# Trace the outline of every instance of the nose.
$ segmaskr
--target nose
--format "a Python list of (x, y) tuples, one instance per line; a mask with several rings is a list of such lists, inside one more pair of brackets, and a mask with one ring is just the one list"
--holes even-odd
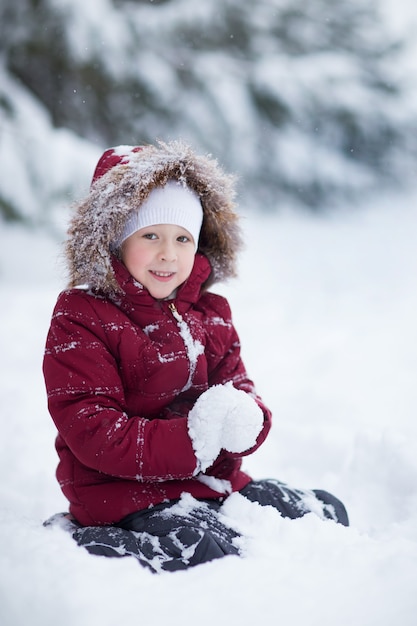
[(169, 241), (164, 241), (161, 246), (160, 253), (160, 259), (166, 261), (171, 262), (175, 260), (176, 260), (176, 252), (175, 247), (173, 243)]

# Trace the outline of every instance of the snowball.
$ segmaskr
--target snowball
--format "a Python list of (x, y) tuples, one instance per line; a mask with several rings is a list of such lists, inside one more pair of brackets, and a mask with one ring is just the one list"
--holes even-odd
[(223, 386), (225, 400), (228, 404), (227, 418), (223, 422), (222, 441), (222, 447), (231, 452), (237, 453), (245, 451), (255, 445), (258, 436), (262, 429), (264, 419), (262, 411), (253, 398), (244, 391), (236, 389), (230, 384)]
[(188, 431), (193, 444), (193, 448), (199, 462), (199, 470), (203, 471), (212, 465), (219, 454), (221, 449), (221, 435), (222, 427), (225, 411), (221, 396), (215, 390), (222, 386), (218, 386), (210, 388), (199, 397), (190, 412), (188, 418)]
[(261, 431), (263, 423), (263, 414), (261, 409), (251, 397), (243, 391), (235, 389), (231, 383), (224, 385), (216, 385), (210, 388), (199, 397), (189, 415), (188, 424), (189, 434), (192, 440), (193, 448), (200, 463), (200, 470), (203, 471), (213, 463), (222, 448), (235, 453), (243, 452), (255, 445), (257, 437)]

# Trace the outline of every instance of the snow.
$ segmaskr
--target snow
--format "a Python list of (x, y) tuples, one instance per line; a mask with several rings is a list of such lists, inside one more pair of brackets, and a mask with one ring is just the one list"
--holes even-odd
[(59, 230), (62, 225), (61, 215), (63, 207), (69, 204), (71, 193), (82, 195), (87, 190), (90, 180), (82, 175), (87, 169), (92, 176), (91, 165), (100, 156), (100, 150), (87, 141), (77, 136), (67, 128), (53, 129), (50, 117), (40, 104), (17, 80), (10, 77), (0, 62), (0, 84), (11, 99), (15, 108), (13, 116), (6, 116), (0, 106), (1, 137), (0, 146), (0, 160), (2, 164), (1, 189), (1, 196), (13, 207), (17, 214), (35, 224), (44, 224), (51, 230)]
[(198, 462), (198, 469), (203, 472), (214, 463), (222, 449), (236, 453), (243, 452), (253, 447), (263, 425), (263, 413), (251, 396), (244, 392), (233, 387), (232, 382), (224, 385), (214, 385), (200, 395), (188, 416), (188, 430)]
[(189, 363), (189, 374), (188, 379), (181, 391), (186, 391), (191, 388), (195, 371), (197, 366), (198, 357), (204, 352), (204, 347), (200, 341), (194, 339), (187, 323), (178, 312), (174, 304), (170, 304), (169, 307), (176, 321), (179, 331), (179, 333), (184, 343)]
[[(274, 209), (275, 197), (290, 197), (302, 204), (332, 202), (345, 193), (357, 194), (380, 184), (382, 171), (388, 182), (414, 178), (416, 87), (415, 56), (416, 8), (412, 0), (350, 0), (334, 11), (331, 0), (302, 1), (284, 0), (253, 2), (228, 1), (218, 6), (209, 0), (172, 0), (168, 2), (112, 2), (108, 0), (44, 0), (40, 28), (33, 3), (4, 0), (0, 8), (5, 34), (0, 65), (0, 158), (2, 165), (0, 196), (4, 202), (4, 211), (54, 228), (61, 205), (91, 181), (81, 175), (91, 171), (87, 163), (111, 145), (128, 142), (144, 144), (158, 137), (167, 140), (180, 136), (201, 152), (212, 152), (226, 168), (237, 172), (242, 193)], [(40, 78), (28, 80), (23, 60), (25, 48), (34, 50), (29, 72)], [(49, 60), (43, 57), (56, 32), (59, 44)], [(387, 17), (362, 17), (373, 5)], [(398, 35), (401, 45), (391, 47)], [(35, 94), (29, 88), (36, 83)], [(77, 137), (70, 128), (84, 137)]]
[(243, 532), (243, 558), (229, 557), (181, 573), (154, 575), (138, 565), (133, 558), (111, 559), (96, 557), (77, 547), (64, 530), (41, 527), (44, 519), (67, 508), (55, 479), (54, 427), (47, 412), (41, 365), (45, 338), (56, 296), (64, 284), (59, 245), (41, 230), (26, 231), (3, 224), (0, 231), (0, 292), (2, 436), (0, 442), (0, 623), (4, 626), (83, 626), (144, 622), (173, 626), (194, 623), (204, 626), (213, 624), (287, 623), (314, 626), (369, 626), (414, 625), (416, 612), (417, 548), (416, 357), (417, 191), (381, 198), (322, 217), (284, 211), (277, 216), (244, 213), (246, 249), (240, 264), (240, 278), (216, 289), (229, 298), (242, 342), (244, 360), (261, 396), (274, 413), (274, 424), (268, 439), (258, 452), (244, 461), (253, 478), (275, 477), (301, 488), (329, 489), (346, 503), (352, 524), (348, 529), (312, 515), (293, 521), (282, 519), (274, 510), (251, 503), (235, 493), (224, 507), (224, 515)]
[[(84, 626), (142, 622), (167, 626), (262, 623), (319, 626), (415, 626), (417, 605), (417, 460), (416, 439), (417, 375), (417, 279), (417, 191), (387, 195), (319, 217), (283, 210), (276, 216), (245, 212), (245, 250), (240, 265), (240, 279), (215, 289), (229, 298), (242, 342), (244, 360), (261, 396), (274, 413), (273, 429), (264, 445), (243, 465), (254, 478), (275, 477), (301, 488), (322, 488), (333, 492), (345, 502), (352, 522), (349, 529), (311, 515), (295, 521), (283, 520), (272, 508), (262, 508), (234, 493), (223, 506), (224, 520), (241, 531), (243, 558), (230, 557), (183, 572), (154, 576), (130, 558), (104, 559), (80, 550), (62, 528), (43, 528), (42, 521), (68, 506), (54, 477), (57, 458), (54, 448), (55, 429), (47, 411), (41, 368), (44, 344), (55, 299), (65, 283), (59, 239), (67, 213), (65, 208), (72, 193), (87, 189), (101, 149), (65, 129), (54, 129), (42, 106), (0, 67), (0, 74), (9, 98), (18, 105), (13, 118), (2, 113), (3, 133), (1, 147), (3, 196), (32, 222), (45, 227), (31, 230), (0, 224), (0, 405), (2, 409), (0, 448), (0, 622), (1, 626)], [(95, 20), (95, 3), (52, 0), (69, 16), (73, 52), (81, 59), (106, 48), (110, 73), (140, 71), (171, 108), (175, 79), (152, 48), (148, 51), (152, 72), (129, 59), (119, 43), (127, 38), (123, 21), (108, 1), (99, 3), (112, 20)], [(247, 172), (260, 161), (250, 105), (241, 93), (237, 74), (230, 83), (218, 82), (209, 57), (198, 59), (212, 88), (205, 102), (188, 94), (189, 123), (207, 133), (208, 108), (228, 107), (228, 122), (242, 134), (240, 162)], [(316, 168), (326, 168), (336, 182), (341, 175), (354, 184), (369, 175), (365, 168), (352, 167), (310, 139), (316, 159), (307, 161), (308, 137), (302, 141), (294, 129), (281, 139), (285, 157), (268, 152), (296, 181)], [(414, 0), (384, 0), (380, 4), (399, 36), (409, 32), (409, 53), (396, 68), (414, 93), (397, 108), (398, 121), (409, 114), (404, 107), (415, 108), (415, 60), (417, 9)], [(203, 23), (211, 11), (209, 3), (196, 3), (188, 14), (175, 2), (168, 17), (173, 20), (183, 15)], [(294, 80), (279, 86), (291, 109), (299, 102)], [(278, 72), (265, 55), (263, 71), (257, 79), (269, 85)], [(318, 59), (304, 65), (304, 90), (311, 82)], [(355, 92), (353, 103), (374, 113), (374, 103), (364, 102)], [(219, 134), (211, 130), (214, 156), (218, 156)], [(333, 75), (331, 64), (321, 83), (327, 88)], [(332, 81), (332, 98), (339, 95), (338, 84)], [(149, 10), (147, 18), (159, 21), (159, 15)], [(264, 51), (265, 37), (260, 34), (259, 47)], [(227, 150), (234, 150), (226, 136)], [(345, 67), (346, 78), (354, 71)]]

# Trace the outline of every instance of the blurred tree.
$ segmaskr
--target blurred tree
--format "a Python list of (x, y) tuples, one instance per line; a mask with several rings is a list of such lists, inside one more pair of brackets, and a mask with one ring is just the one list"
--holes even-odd
[(317, 208), (404, 176), (416, 156), (416, 115), (409, 105), (411, 97), (397, 67), (403, 50), (390, 37), (371, 0), (256, 0), (158, 0), (3, 0), (0, 9), (0, 54), (10, 75), (18, 79), (47, 109), (56, 128), (64, 127), (101, 146), (183, 137), (197, 149), (212, 152), (227, 168), (239, 173), (244, 201), (275, 210), (285, 200)]

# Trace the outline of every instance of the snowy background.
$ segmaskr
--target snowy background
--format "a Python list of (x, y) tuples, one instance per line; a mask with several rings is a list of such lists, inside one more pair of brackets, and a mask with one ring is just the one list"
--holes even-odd
[[(352, 525), (346, 528), (308, 516), (296, 521), (282, 520), (277, 513), (234, 497), (228, 502), (227, 515), (237, 521), (245, 539), (245, 558), (231, 557), (184, 572), (154, 576), (131, 559), (112, 560), (90, 556), (59, 529), (43, 529), (42, 520), (67, 507), (54, 476), (57, 459), (54, 449), (55, 430), (47, 412), (41, 367), (45, 338), (56, 297), (66, 281), (59, 253), (68, 212), (61, 199), (30, 228), (14, 221), (0, 223), (0, 312), (1, 381), (0, 498), (0, 625), (5, 626), (80, 626), (149, 623), (165, 626), (227, 624), (290, 623), (294, 626), (374, 626), (415, 626), (417, 609), (417, 352), (417, 245), (417, 187), (407, 186), (378, 194), (317, 215), (296, 210), (289, 200), (278, 213), (256, 212), (257, 206), (242, 206), (246, 248), (241, 260), (239, 279), (216, 289), (229, 298), (242, 343), (244, 361), (264, 400), (274, 412), (274, 427), (265, 445), (244, 464), (254, 478), (275, 477), (296, 486), (328, 489), (345, 501)], [(38, 146), (54, 146), (50, 160), (31, 161), (25, 168), (10, 133), (0, 135), (1, 187), (28, 216), (38, 215), (39, 198), (48, 197), (48, 175), (63, 189), (70, 173), (79, 192), (86, 189), (101, 148), (66, 129), (55, 130), (38, 105), (2, 74), (21, 108), (16, 126)], [(410, 0), (383, 1), (391, 26), (403, 34), (413, 26), (417, 10)], [(416, 84), (415, 57), (409, 57), (402, 68)], [(36, 203), (29, 182), (39, 173), (38, 197)]]
[(0, 7), (0, 163), (0, 215), (52, 226), (63, 205), (85, 186), (88, 159), (108, 146), (130, 143), (154, 143), (155, 137), (167, 140), (181, 138), (190, 142), (197, 151), (213, 153), (227, 169), (239, 173), (239, 194), (249, 206), (274, 211), (287, 202), (319, 211), (326, 205), (332, 207), (393, 183), (402, 184), (414, 179), (417, 154), (417, 89), (415, 63), (417, 51), (416, 4), (409, 0), (328, 0), (187, 0), (2, 0)]
[(275, 417), (274, 427), (267, 442), (245, 465), (255, 478), (278, 477), (296, 486), (326, 488), (344, 499), (352, 521), (349, 529), (309, 516), (293, 522), (281, 519), (277, 513), (240, 500), (230, 502), (228, 514), (238, 520), (247, 539), (245, 559), (231, 557), (181, 573), (154, 576), (131, 559), (118, 561), (89, 556), (62, 531), (42, 529), (41, 520), (67, 507), (55, 480), (54, 428), (47, 412), (41, 372), (42, 351), (51, 313), (62, 279), (56, 244), (40, 232), (22, 233), (18, 228), (1, 231), (0, 261), (7, 268), (0, 285), (2, 439), (0, 455), (1, 484), (0, 529), (0, 623), (4, 626), (83, 626), (141, 622), (161, 625), (253, 623), (263, 614), (265, 622), (318, 625), (415, 626), (417, 603), (417, 456), (416, 452), (417, 364), (416, 350), (417, 194), (376, 199), (376, 204), (322, 219), (289, 214), (279, 217), (245, 217), (247, 248), (242, 258), (240, 279), (224, 287), (233, 307), (247, 366)]

